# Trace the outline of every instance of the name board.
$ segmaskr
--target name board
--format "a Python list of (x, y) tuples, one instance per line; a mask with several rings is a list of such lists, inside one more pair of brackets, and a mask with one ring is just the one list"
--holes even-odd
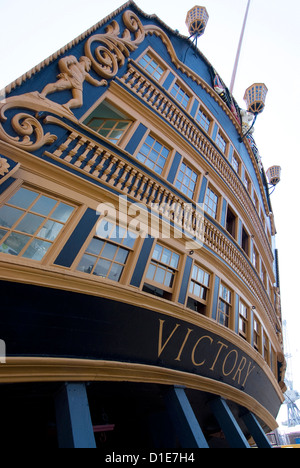
[(265, 407), (273, 416), (277, 415), (280, 401), (275, 389), (262, 368), (242, 349), (238, 347), (238, 336), (235, 343), (225, 339), (221, 336), (206, 329), (155, 311), (120, 302), (66, 291), (6, 282), (0, 283), (3, 290), (0, 320), (0, 337), (5, 340), (7, 356), (31, 356), (54, 357), (126, 362), (154, 366), (171, 369), (205, 377), (231, 386), (248, 394)]

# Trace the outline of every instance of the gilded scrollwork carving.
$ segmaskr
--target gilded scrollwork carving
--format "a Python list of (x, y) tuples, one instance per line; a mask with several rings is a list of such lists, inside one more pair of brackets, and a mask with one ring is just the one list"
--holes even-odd
[(7, 159), (0, 157), (0, 177), (1, 177), (8, 173), (10, 168), (10, 164), (8, 163)]
[[(56, 136), (49, 133), (45, 134), (42, 126), (35, 116), (22, 112), (13, 116), (10, 123), (17, 136), (13, 136), (7, 133), (2, 124), (0, 124), (0, 139), (17, 147), (29, 151), (34, 151), (40, 148), (44, 145), (53, 143), (57, 138)], [(29, 102), (26, 106), (26, 101), (28, 101), (28, 96), (35, 93), (29, 93), (29, 94), (16, 98), (11, 98), (6, 100), (5, 104), (0, 105), (0, 121), (4, 123), (7, 119), (5, 116), (5, 110), (18, 107), (18, 102), (20, 107), (26, 107), (24, 108), (34, 109), (34, 106), (30, 106)]]
[[(88, 39), (85, 44), (85, 54), (91, 61), (92, 67), (97, 74), (103, 78), (107, 79), (111, 79), (117, 74), (119, 67), (123, 66), (125, 61), (144, 39), (145, 37), (145, 30), (139, 18), (131, 11), (126, 11), (123, 16), (123, 20), (126, 27), (121, 38), (120, 36), (120, 28), (118, 23), (114, 20), (106, 29), (106, 34), (95, 34)], [(131, 34), (134, 33), (134, 40), (132, 39)], [(95, 43), (99, 43), (99, 45), (95, 47)]]

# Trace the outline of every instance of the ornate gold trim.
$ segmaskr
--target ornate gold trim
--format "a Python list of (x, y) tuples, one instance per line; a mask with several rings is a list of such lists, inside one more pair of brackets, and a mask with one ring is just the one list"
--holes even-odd
[(241, 391), (221, 382), (214, 381), (205, 377), (185, 373), (180, 371), (139, 364), (126, 363), (111, 361), (100, 361), (76, 359), (17, 357), (12, 358), (8, 357), (5, 365), (0, 365), (0, 383), (40, 382), (63, 381), (109, 381), (116, 382), (127, 381), (139, 383), (140, 382), (167, 385), (181, 385), (194, 390), (203, 391), (219, 395), (247, 408), (263, 421), (272, 430), (278, 427), (275, 419), (264, 407), (253, 398)]

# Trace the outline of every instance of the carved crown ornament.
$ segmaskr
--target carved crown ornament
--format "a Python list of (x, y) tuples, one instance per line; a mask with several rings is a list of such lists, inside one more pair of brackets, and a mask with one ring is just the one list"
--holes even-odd
[[(155, 25), (143, 25), (137, 15), (128, 9), (122, 17), (125, 28), (121, 37), (120, 25), (114, 20), (107, 26), (104, 34), (94, 34), (87, 39), (84, 46), (85, 55), (77, 59), (74, 55), (65, 56), (58, 61), (59, 72), (56, 82), (47, 84), (41, 92), (35, 91), (17, 96), (9, 97), (0, 102), (0, 139), (28, 152), (36, 151), (45, 145), (49, 145), (56, 141), (57, 136), (49, 133), (45, 133), (42, 124), (46, 114), (52, 113), (78, 123), (78, 119), (74, 115), (71, 109), (80, 108), (84, 101), (84, 81), (98, 87), (108, 85), (107, 80), (113, 79), (130, 55), (144, 40), (147, 34), (159, 36), (166, 47), (173, 63), (179, 69), (199, 84), (215, 98), (213, 90), (207, 83), (188, 67), (179, 60), (168, 36), (162, 29)], [(69, 101), (61, 105), (48, 98), (53, 92), (69, 90), (72, 97)], [(3, 126), (7, 123), (6, 110), (14, 109), (28, 109), (32, 113), (22, 112), (18, 113), (11, 118), (9, 131), (13, 130), (17, 136), (9, 134)], [(102, 80), (97, 80), (90, 75), (91, 67)]]

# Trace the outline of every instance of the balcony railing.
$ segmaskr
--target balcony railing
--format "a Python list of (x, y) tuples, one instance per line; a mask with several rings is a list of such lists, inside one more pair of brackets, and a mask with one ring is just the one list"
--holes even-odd
[[(269, 263), (273, 262), (273, 254), (264, 229), (252, 201), (243, 184), (228, 162), (204, 133), (200, 129), (174, 102), (171, 97), (166, 94), (148, 78), (131, 62), (125, 75), (120, 80), (123, 84), (137, 95), (155, 111), (168, 122), (199, 152), (216, 171), (225, 182), (232, 190), (236, 198), (245, 209), (258, 236), (262, 243), (263, 250), (267, 256)], [(258, 173), (258, 180), (260, 176)]]
[(159, 176), (152, 177), (146, 172), (139, 168), (138, 161), (128, 154), (126, 159), (115, 153), (110, 152), (102, 145), (83, 134), (75, 130), (57, 118), (49, 116), (45, 119), (49, 123), (60, 125), (66, 129), (68, 133), (65, 139), (53, 153), (45, 151), (45, 155), (83, 173), (88, 174), (105, 185), (112, 187), (122, 195), (126, 195), (135, 201), (145, 205), (145, 209), (155, 210), (170, 224), (185, 232), (188, 238), (198, 238), (212, 251), (227, 263), (247, 285), (259, 301), (266, 312), (274, 328), (276, 327), (276, 318), (275, 309), (268, 296), (258, 276), (253, 267), (237, 245), (219, 229), (193, 205), (187, 205), (185, 200), (177, 195), (175, 190), (168, 186), (163, 179), (159, 184)]

